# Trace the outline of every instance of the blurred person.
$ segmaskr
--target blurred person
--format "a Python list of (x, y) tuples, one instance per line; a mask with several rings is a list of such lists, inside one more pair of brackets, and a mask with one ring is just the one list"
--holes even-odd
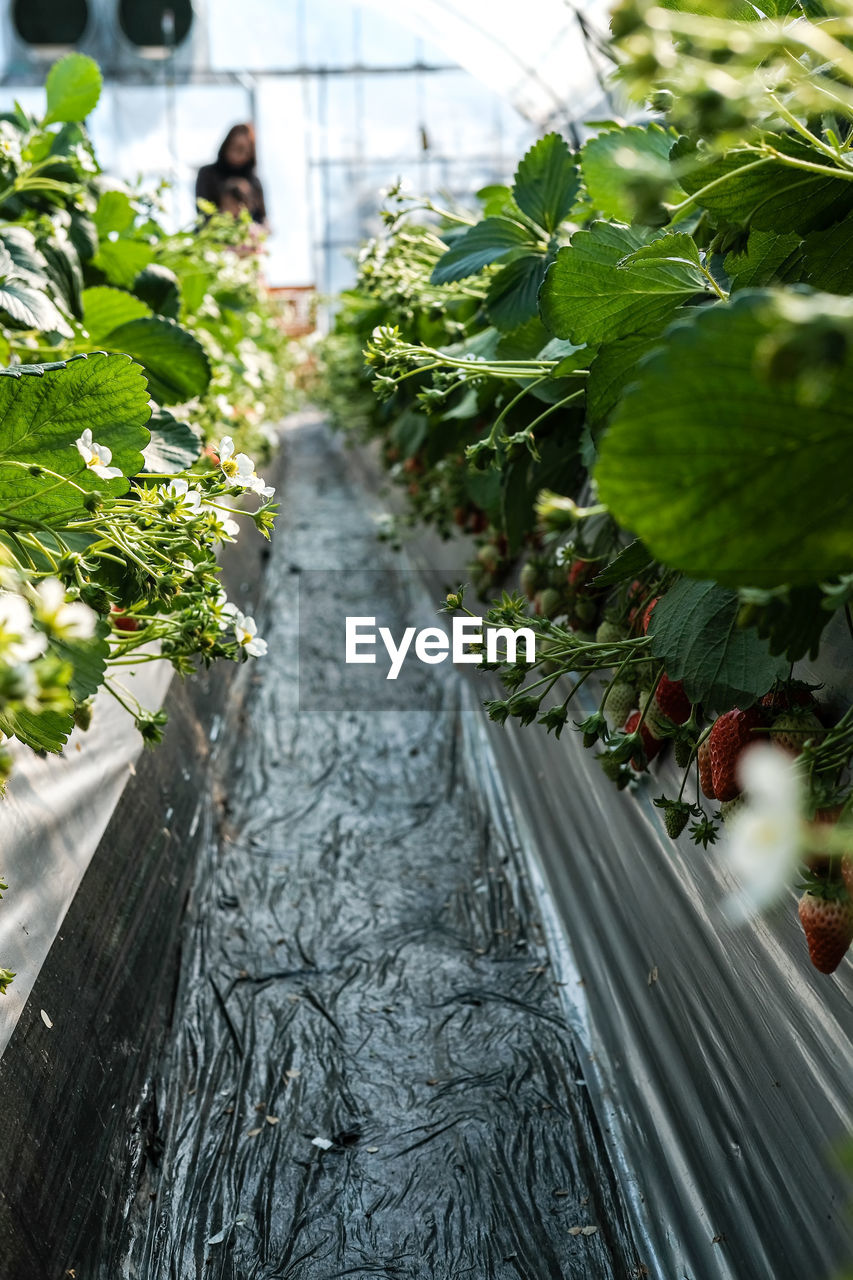
[[(256, 172), (256, 154), (254, 129), (250, 123), (235, 124), (229, 131), (221, 145), (215, 163), (203, 166), (198, 173), (196, 183), (196, 199), (209, 201), (221, 211), (238, 214), (243, 207), (248, 209), (253, 222), (266, 227), (266, 211), (262, 186)], [(240, 183), (236, 189), (233, 183)]]

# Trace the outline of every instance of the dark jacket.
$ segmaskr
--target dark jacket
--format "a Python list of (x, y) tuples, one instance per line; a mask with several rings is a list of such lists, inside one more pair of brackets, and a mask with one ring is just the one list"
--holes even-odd
[(203, 166), (198, 172), (195, 191), (196, 199), (204, 199), (221, 208), (221, 197), (225, 185), (230, 179), (239, 178), (249, 183), (254, 198), (248, 206), (253, 222), (262, 223), (266, 221), (266, 211), (262, 186), (253, 167), (235, 168), (218, 159), (216, 162)]

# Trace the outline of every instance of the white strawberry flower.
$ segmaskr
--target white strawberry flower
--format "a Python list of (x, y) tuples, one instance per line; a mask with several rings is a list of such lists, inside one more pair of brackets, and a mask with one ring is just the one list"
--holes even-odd
[(743, 752), (738, 764), (738, 777), (746, 799), (745, 806), (731, 817), (722, 851), (728, 867), (739, 882), (739, 888), (724, 901), (724, 911), (733, 922), (740, 922), (769, 906), (790, 886), (802, 853), (801, 780), (796, 763), (787, 752), (768, 744), (755, 744)]
[(12, 665), (29, 662), (37, 658), (45, 651), (47, 644), (47, 636), (34, 628), (31, 610), (26, 600), (18, 593), (2, 591), (0, 595), (0, 655), (4, 661)]
[(275, 488), (265, 483), (261, 477), (254, 473), (250, 482), (247, 486), (248, 489), (264, 498), (273, 496), (275, 492)]
[(93, 610), (80, 601), (67, 602), (65, 586), (57, 578), (49, 578), (42, 581), (33, 591), (36, 618), (52, 636), (65, 641), (86, 641), (94, 636), (98, 617)]
[(75, 443), (78, 450), (85, 463), (87, 468), (102, 479), (113, 479), (123, 476), (121, 469), (109, 465), (112, 458), (112, 452), (107, 446), (99, 444), (93, 441), (91, 429), (86, 428)]
[(234, 633), (238, 642), (250, 656), (260, 657), (266, 654), (268, 649), (267, 642), (257, 635), (257, 625), (253, 617), (245, 615), (237, 609), (234, 618)]
[(274, 488), (266, 485), (256, 472), (253, 460), (244, 453), (234, 453), (235, 446), (232, 437), (225, 437), (219, 442), (218, 453), (223, 473), (232, 483), (265, 497), (271, 496), (274, 492)]

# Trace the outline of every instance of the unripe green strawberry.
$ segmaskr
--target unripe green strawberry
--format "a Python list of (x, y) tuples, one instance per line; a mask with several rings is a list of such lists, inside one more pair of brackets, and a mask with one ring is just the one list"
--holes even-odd
[(624, 766), (610, 754), (606, 752), (597, 757), (600, 765), (606, 777), (613, 781), (618, 781), (621, 776), (624, 772)]
[(746, 797), (742, 794), (732, 799), (721, 802), (719, 807), (720, 811), (720, 816), (724, 824), (729, 824), (735, 815), (744, 808), (746, 804)]
[(652, 660), (647, 660), (631, 666), (632, 677), (640, 688), (649, 688), (654, 681), (657, 669), (656, 665)]
[(616, 643), (626, 638), (627, 633), (626, 629), (618, 624), (606, 619), (598, 626), (595, 637), (597, 643), (606, 644)]
[(613, 730), (624, 725), (630, 714), (637, 704), (637, 694), (633, 685), (624, 681), (618, 681), (611, 686), (606, 695), (602, 708), (609, 728)]
[(686, 768), (690, 761), (692, 754), (692, 745), (690, 741), (687, 737), (683, 736), (675, 739), (674, 748), (674, 758), (678, 767), (682, 768)]
[(541, 574), (538, 566), (533, 561), (527, 561), (522, 568), (520, 576), (520, 585), (522, 590), (527, 597), (532, 600), (540, 583)]
[(542, 616), (546, 618), (552, 618), (560, 611), (561, 603), (561, 596), (559, 591), (551, 587), (547, 587), (537, 595), (536, 600), (537, 612)]
[(678, 838), (685, 828), (690, 816), (690, 806), (684, 802), (672, 801), (664, 807), (664, 824), (668, 835), (674, 840)]
[(807, 741), (819, 743), (825, 735), (823, 727), (814, 712), (807, 708), (784, 711), (772, 722), (769, 737), (773, 743), (795, 756), (800, 755)]
[(572, 609), (572, 620), (575, 625), (582, 627), (587, 627), (594, 623), (597, 613), (597, 604), (592, 600), (582, 597), (575, 600)]

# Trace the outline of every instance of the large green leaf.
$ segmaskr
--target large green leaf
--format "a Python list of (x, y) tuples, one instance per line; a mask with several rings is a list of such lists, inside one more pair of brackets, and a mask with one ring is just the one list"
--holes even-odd
[(195, 337), (172, 320), (157, 316), (148, 316), (130, 320), (118, 326), (103, 338), (103, 346), (112, 351), (121, 351), (131, 356), (145, 367), (151, 396), (161, 404), (180, 404), (204, 392), (210, 381), (211, 371), (208, 359), (202, 346)]
[(65, 232), (54, 229), (50, 235), (43, 238), (39, 245), (45, 259), (48, 275), (53, 285), (56, 294), (76, 318), (82, 319), (82, 301), (83, 279), (79, 256), (74, 246)]
[(826, 231), (813, 232), (804, 240), (803, 251), (805, 273), (804, 278), (815, 288), (829, 292), (848, 295), (853, 293), (853, 219), (848, 218)]
[(513, 195), (519, 208), (541, 227), (551, 234), (559, 227), (573, 206), (580, 187), (579, 173), (573, 156), (564, 138), (559, 133), (550, 133), (536, 142), (521, 160), (515, 175)]
[(778, 234), (773, 231), (751, 230), (745, 252), (730, 252), (725, 259), (725, 269), (732, 282), (732, 293), (747, 288), (765, 287), (800, 277), (801, 263), (801, 240), (795, 233)]
[[(683, 235), (664, 237), (649, 244), (649, 233), (640, 229), (597, 221), (588, 230), (576, 232), (569, 246), (559, 251), (540, 292), (540, 307), (545, 324), (558, 336), (575, 342), (594, 344), (661, 327), (680, 304), (708, 285), (693, 261), (684, 260), (688, 237)], [(652, 256), (621, 265), (624, 259), (641, 249)]]
[[(736, 225), (781, 233), (796, 232), (803, 234), (832, 225), (853, 210), (853, 184), (848, 171), (837, 178), (793, 167), (773, 158), (763, 157), (755, 151), (734, 151), (681, 175), (682, 186), (691, 194), (699, 194), (699, 202), (718, 218)], [(815, 152), (810, 146), (790, 138), (773, 137), (774, 146), (796, 160), (810, 164), (815, 163)]]
[(101, 74), (96, 61), (81, 53), (71, 53), (54, 64), (48, 74), (46, 83), (47, 103), (47, 112), (44, 123), (65, 122), (76, 122), (84, 120), (94, 108), (99, 100), (102, 84)]
[(538, 293), (545, 275), (546, 261), (544, 255), (525, 254), (504, 266), (492, 279), (486, 301), (489, 318), (501, 331), (508, 333), (531, 320), (538, 319)]
[(131, 228), (136, 217), (129, 192), (116, 188), (108, 188), (100, 193), (93, 217), (94, 223), (100, 236), (105, 237), (113, 233), (121, 233)]
[(600, 494), (618, 520), (644, 540), (656, 557), (698, 578), (713, 578), (732, 585), (805, 584), (853, 570), (853, 514), (849, 483), (853, 468), (853, 359), (849, 334), (853, 328), (853, 302), (828, 295), (757, 292), (740, 294), (731, 304), (693, 312), (692, 321), (673, 326), (661, 348), (648, 357), (615, 413), (603, 441), (596, 473)]
[(713, 582), (682, 579), (658, 603), (652, 613), (649, 628), (652, 654), (665, 662), (668, 676), (683, 682), (688, 698), (719, 711), (751, 705), (788, 671), (786, 658), (771, 655), (767, 640), (762, 640), (754, 628), (738, 628), (737, 621), (740, 606), (737, 594)]
[(47, 294), (36, 289), (15, 274), (16, 269), (8, 252), (0, 248), (0, 310), (15, 327), (34, 329), (44, 333), (58, 332), (65, 337), (72, 337), (70, 326)]
[(83, 313), (83, 322), (93, 342), (97, 345), (119, 326), (135, 319), (151, 316), (151, 309), (142, 300), (123, 290), (107, 286), (96, 286), (84, 290), (82, 295)]
[(89, 642), (71, 643), (54, 639), (50, 643), (50, 648), (72, 666), (73, 672), (69, 687), (72, 697), (79, 703), (96, 692), (103, 682), (109, 653), (108, 637), (111, 629), (106, 621), (98, 620), (95, 634)]
[(14, 266), (14, 276), (36, 289), (45, 289), (48, 271), (46, 259), (38, 247), (34, 234), (26, 227), (13, 223), (0, 226), (0, 241), (7, 252)]
[(138, 275), (152, 261), (154, 254), (152, 246), (140, 240), (126, 239), (121, 238), (114, 240), (105, 237), (100, 240), (98, 251), (92, 261), (93, 265), (102, 271), (109, 282), (130, 290)]
[[(127, 491), (130, 482), (124, 477), (136, 475), (142, 468), (142, 452), (148, 442), (149, 399), (143, 370), (125, 356), (96, 354), (49, 367), (18, 367), (17, 376), (0, 377), (0, 512), (8, 511), (18, 519), (49, 521), (59, 515), (81, 511), (85, 491), (96, 490), (118, 496)], [(91, 429), (95, 441), (112, 449), (111, 465), (121, 468), (122, 477), (105, 480), (86, 467), (75, 443), (86, 428)], [(73, 484), (64, 484), (38, 467), (73, 480)]]
[(36, 751), (46, 751), (56, 753), (62, 750), (74, 726), (74, 721), (72, 715), (50, 710), (38, 712), (23, 711), (19, 714), (0, 714), (0, 731), (10, 737), (14, 736)]
[(173, 415), (163, 410), (158, 410), (149, 420), (150, 442), (144, 451), (145, 471), (149, 473), (171, 474), (191, 467), (201, 454), (202, 444), (197, 430), (188, 424), (175, 419)]
[(504, 258), (513, 251), (528, 250), (536, 247), (537, 242), (531, 231), (520, 223), (504, 217), (491, 217), (483, 220), (455, 239), (451, 247), (439, 260), (432, 273), (431, 279), (434, 284), (445, 284), (460, 280), (477, 273), (490, 264)]
[(181, 296), (179, 283), (176, 274), (168, 268), (157, 264), (152, 264), (140, 273), (134, 282), (133, 293), (145, 302), (154, 312), (175, 319), (179, 316)]
[(618, 403), (627, 384), (636, 380), (638, 363), (659, 340), (658, 335), (634, 336), (603, 344), (590, 366), (586, 400), (588, 424), (595, 435), (604, 424)]
[(581, 153), (581, 168), (586, 189), (597, 211), (606, 217), (625, 222), (632, 221), (637, 210), (637, 191), (651, 185), (659, 189), (659, 200), (674, 203), (683, 195), (673, 177), (669, 157), (673, 142), (673, 135), (654, 123), (646, 126), (631, 126), (607, 129), (585, 143)]

